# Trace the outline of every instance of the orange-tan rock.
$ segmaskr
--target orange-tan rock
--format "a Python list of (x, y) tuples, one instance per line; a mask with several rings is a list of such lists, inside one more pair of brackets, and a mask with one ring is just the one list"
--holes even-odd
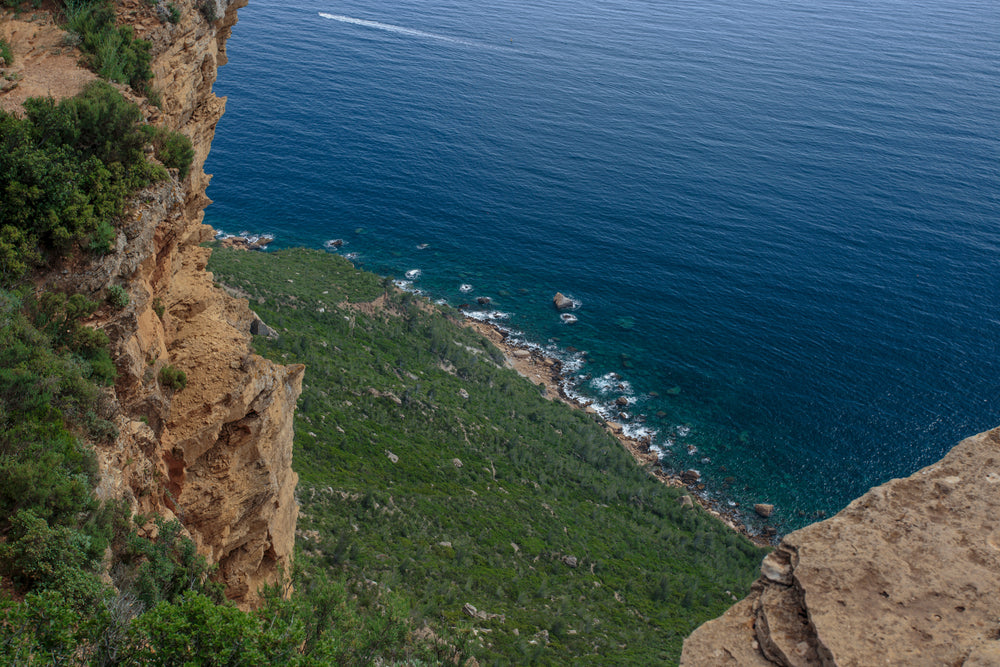
[(761, 666), (779, 665), (801, 667), (837, 665), (841, 667), (1000, 665), (1000, 480), (1000, 428), (965, 439), (938, 462), (909, 476), (875, 487), (832, 518), (786, 535), (777, 550), (766, 557), (750, 595), (719, 618), (700, 626), (685, 642), (681, 663), (683, 667)]
[[(210, 24), (193, 0), (174, 0), (182, 19), (174, 25), (156, 16), (156, 8), (140, 0), (127, 0), (117, 4), (119, 21), (135, 26), (137, 36), (151, 41), (155, 84), (162, 96), (162, 111), (123, 87), (125, 95), (140, 104), (148, 121), (182, 132), (192, 140), (196, 155), (188, 178), (156, 184), (139, 193), (121, 226), (115, 252), (98, 259), (65, 260), (48, 275), (38, 277), (38, 285), (83, 292), (98, 299), (109, 284), (120, 284), (128, 290), (131, 303), (122, 311), (101, 310), (91, 324), (108, 332), (119, 374), (115, 387), (102, 398), (102, 413), (115, 418), (120, 434), (114, 444), (98, 449), (102, 475), (97, 492), (105, 498), (124, 498), (135, 511), (179, 519), (202, 553), (216, 564), (228, 597), (245, 608), (255, 605), (261, 585), (277, 583), (290, 568), (297, 511), (294, 495), (296, 476), (291, 467), (294, 405), (301, 390), (303, 366), (278, 366), (250, 352), (250, 325), (254, 318), (245, 300), (233, 298), (218, 289), (205, 269), (210, 251), (199, 246), (213, 234), (202, 222), (209, 178), (202, 169), (225, 101), (211, 93), (217, 67), (225, 62), (224, 44), (245, 0), (216, 0), (218, 20)], [(18, 88), (0, 95), (0, 104), (19, 103), (13, 91), (37, 91), (59, 98), (75, 94), (93, 75), (84, 70), (60, 71), (60, 87), (50, 86), (44, 76), (53, 69), (51, 44), (61, 40), (51, 18), (41, 11), (31, 22), (4, 20), (0, 33), (11, 37), (20, 64)], [(187, 383), (182, 390), (163, 386), (158, 373), (168, 365), (185, 372)], [(75, 61), (78, 55), (67, 49), (66, 57)]]

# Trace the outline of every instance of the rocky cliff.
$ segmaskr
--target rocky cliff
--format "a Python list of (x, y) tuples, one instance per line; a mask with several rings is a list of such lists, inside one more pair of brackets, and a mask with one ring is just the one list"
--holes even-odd
[(761, 667), (776, 665), (795, 667), (819, 666), (864, 667), (878, 665), (986, 667), (1000, 665), (1000, 495), (1000, 428), (964, 440), (940, 461), (904, 479), (893, 480), (869, 491), (834, 517), (789, 534), (763, 562), (760, 575), (749, 596), (720, 617), (701, 626), (685, 641), (681, 665), (687, 667), (735, 665)]
[[(210, 251), (199, 245), (213, 236), (202, 221), (209, 178), (202, 169), (225, 101), (211, 93), (217, 67), (225, 62), (225, 42), (245, 0), (173, 0), (181, 20), (165, 20), (163, 7), (140, 0), (118, 2), (119, 22), (135, 26), (137, 36), (152, 42), (154, 84), (163, 96), (159, 109), (123, 90), (141, 106), (149, 122), (164, 125), (191, 137), (196, 155), (189, 175), (182, 181), (175, 176), (140, 193), (119, 231), (116, 251), (99, 260), (66, 262), (38, 283), (100, 297), (108, 285), (119, 284), (129, 292), (130, 304), (120, 312), (104, 308), (91, 324), (109, 333), (119, 379), (105, 397), (104, 414), (114, 418), (121, 434), (114, 445), (99, 450), (102, 477), (99, 494), (127, 500), (134, 511), (178, 518), (210, 561), (217, 564), (228, 597), (244, 607), (253, 606), (260, 585), (277, 582), (291, 561), (297, 508), (293, 495), (297, 478), (291, 467), (293, 412), (301, 387), (303, 366), (278, 366), (250, 352), (252, 314), (246, 301), (232, 298), (216, 288), (205, 268)], [(52, 73), (52, 62), (33, 62), (31, 53), (52, 54), (38, 43), (55, 30), (51, 16), (41, 15), (5, 27), (22, 69), (19, 81), (30, 91), (34, 73)], [(164, 385), (159, 372), (168, 365), (185, 372), (187, 385), (181, 391)], [(79, 92), (70, 84), (48, 94), (63, 96)], [(59, 51), (75, 66), (77, 56)]]

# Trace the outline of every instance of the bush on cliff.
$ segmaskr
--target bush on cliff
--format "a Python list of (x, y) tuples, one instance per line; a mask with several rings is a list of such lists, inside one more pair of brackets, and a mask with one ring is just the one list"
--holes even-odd
[(108, 0), (64, 0), (64, 11), (67, 30), (79, 36), (85, 63), (103, 78), (113, 82), (126, 83), (140, 93), (147, 93), (152, 78), (150, 46), (148, 41), (135, 38), (132, 26), (116, 26), (114, 4)]
[(157, 157), (166, 167), (178, 169), (178, 176), (180, 180), (184, 180), (189, 172), (194, 155), (194, 151), (191, 139), (180, 133), (167, 130), (161, 127), (145, 126), (143, 130), (156, 152)]
[(9, 67), (13, 65), (13, 55), (9, 46), (5, 40), (0, 39), (0, 60), (4, 61), (0, 63), (0, 67)]
[(143, 152), (148, 131), (141, 129), (142, 113), (107, 83), (98, 81), (90, 84), (80, 95), (57, 102), (51, 99), (35, 98), (26, 101), (24, 120), (0, 111), (0, 286), (13, 284), (29, 269), (43, 261), (47, 253), (67, 254), (78, 248), (100, 253), (111, 251), (116, 233), (114, 227), (122, 213), (129, 194), (165, 175), (163, 169), (148, 163)]
[(178, 369), (171, 365), (162, 367), (159, 374), (159, 380), (162, 385), (175, 391), (181, 391), (187, 386), (187, 377), (183, 370)]

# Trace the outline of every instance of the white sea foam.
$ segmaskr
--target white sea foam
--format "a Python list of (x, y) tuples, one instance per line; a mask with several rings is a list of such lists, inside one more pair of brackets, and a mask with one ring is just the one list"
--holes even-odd
[(406, 271), (404, 275), (405, 275), (406, 279), (410, 280), (414, 280), (420, 277), (422, 273), (420, 269), (413, 269)]
[(631, 384), (627, 381), (623, 379), (616, 373), (611, 372), (597, 378), (593, 378), (589, 384), (598, 392), (604, 394), (613, 393), (632, 394), (632, 389)]
[(647, 437), (651, 439), (657, 434), (656, 430), (640, 424), (625, 424), (623, 427), (623, 434), (633, 439), (640, 440)]
[(422, 31), (391, 24), (345, 16), (320, 12), (320, 17), (348, 24), (356, 25), (402, 35), (436, 40), (466, 46), (481, 48), (497, 48), (488, 44)]
[(479, 321), (485, 321), (506, 320), (510, 318), (510, 314), (502, 311), (497, 311), (463, 311), (464, 315), (472, 319)]
[(393, 281), (393, 284), (398, 288), (404, 291), (419, 295), (424, 293), (419, 289), (414, 287), (412, 281), (406, 280), (397, 280), (399, 279)]
[(468, 293), (472, 291), (473, 290), (473, 286), (469, 284), (464, 284), (460, 285), (459, 290), (462, 293)]

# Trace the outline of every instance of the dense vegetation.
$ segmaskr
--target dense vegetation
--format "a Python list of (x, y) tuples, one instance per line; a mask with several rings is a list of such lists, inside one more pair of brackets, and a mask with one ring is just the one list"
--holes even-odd
[[(263, 254), (216, 250), (209, 267), (222, 283), (250, 294), (254, 308), (281, 337), (255, 340), (260, 353), (280, 361), (306, 363), (307, 373), (297, 416), (294, 464), (300, 475), (301, 539), (298, 565), (305, 579), (324, 575), (351, 585), (365, 582), (409, 599), (413, 619), (484, 664), (578, 663), (659, 664), (677, 661), (683, 636), (744, 594), (763, 553), (699, 509), (679, 505), (680, 492), (656, 482), (587, 414), (541, 397), (536, 386), (502, 366), (502, 353), (475, 333), (458, 325), (459, 315), (392, 288), (389, 281), (356, 270), (338, 256), (302, 250)], [(462, 608), (467, 602), (481, 612), (504, 617), (474, 617)], [(383, 309), (364, 305), (378, 298), (387, 300)]]
[(167, 177), (163, 168), (146, 161), (143, 147), (151, 142), (162, 162), (186, 174), (193, 156), (190, 141), (178, 134), (142, 124), (141, 111), (105, 82), (95, 81), (77, 96), (60, 101), (33, 97), (25, 102), (25, 119), (0, 112), (0, 286), (11, 286), (33, 267), (44, 263), (50, 255), (77, 252), (105, 253), (111, 250), (116, 236), (115, 228), (129, 195), (158, 179)]
[[(98, 306), (82, 297), (48, 293), (36, 300), (19, 291), (0, 291), (0, 665), (266, 665), (367, 664), (373, 655), (403, 661), (414, 657), (417, 645), (408, 638), (407, 609), (401, 600), (376, 590), (358, 590), (320, 576), (297, 582), (300, 593), (290, 602), (271, 590), (262, 610), (246, 614), (225, 603), (208, 567), (176, 521), (129, 519), (126, 507), (97, 501), (94, 494), (97, 468), (92, 443), (110, 443), (116, 435), (100, 390), (114, 375), (104, 334), (82, 324)], [(156, 525), (156, 539), (146, 538), (142, 524)], [(103, 577), (110, 572), (114, 588)]]

